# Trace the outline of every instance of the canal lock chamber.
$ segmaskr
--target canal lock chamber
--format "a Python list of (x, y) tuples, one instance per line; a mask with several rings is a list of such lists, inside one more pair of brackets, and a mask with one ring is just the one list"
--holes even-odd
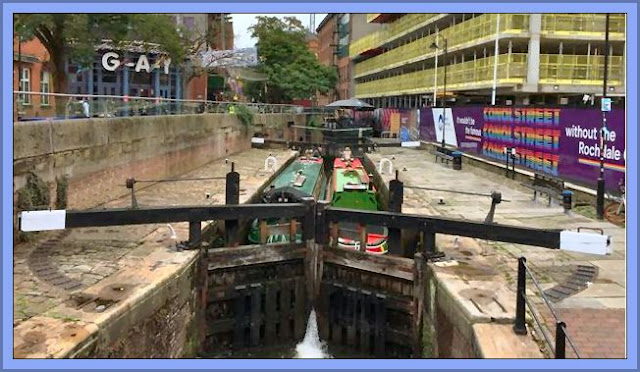
[[(316, 311), (318, 335), (332, 358), (412, 358), (425, 356), (422, 323), (423, 295), (412, 277), (416, 261), (402, 258), (386, 262), (390, 257), (380, 257), (333, 248), (304, 247), (292, 249), (274, 246), (263, 252), (237, 260), (238, 252), (232, 253), (230, 248), (211, 250), (209, 254), (205, 311), (205, 340), (199, 356), (209, 358), (296, 358), (296, 345), (303, 341), (308, 328), (313, 326), (307, 323), (312, 310)], [(387, 267), (387, 273), (376, 272), (383, 265)], [(362, 259), (364, 255), (374, 260)]]
[[(408, 358), (435, 357), (435, 332), (432, 324), (423, 324), (423, 320), (434, 317), (423, 315), (426, 284), (426, 263), (420, 254), (415, 258), (370, 255), (366, 253), (319, 246), (312, 241), (301, 245), (210, 248), (206, 256), (206, 288), (204, 318), (205, 337), (199, 355), (205, 358), (293, 358), (297, 356), (296, 347), (305, 337), (311, 312), (315, 310), (319, 337), (331, 358)], [(389, 199), (387, 187), (368, 157), (364, 157), (364, 165), (373, 178), (381, 205), (386, 208)]]

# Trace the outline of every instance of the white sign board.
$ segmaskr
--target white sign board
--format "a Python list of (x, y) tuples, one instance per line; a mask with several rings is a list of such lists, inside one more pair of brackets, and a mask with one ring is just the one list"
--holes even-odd
[(570, 251), (600, 255), (608, 255), (612, 253), (611, 239), (609, 236), (592, 233), (585, 233), (569, 231), (562, 231), (560, 234), (560, 249)]
[(56, 230), (65, 229), (66, 214), (66, 210), (44, 210), (40, 211), (23, 211), (20, 215), (20, 230), (25, 232), (34, 231)]
[(601, 105), (601, 111), (606, 112), (612, 111), (611, 110), (612, 102), (611, 98), (602, 98)]
[(453, 116), (451, 108), (446, 108), (446, 110), (442, 108), (433, 108), (432, 111), (436, 137), (436, 142), (441, 143), (444, 133), (445, 143), (451, 146), (458, 147), (458, 144), (453, 120)]

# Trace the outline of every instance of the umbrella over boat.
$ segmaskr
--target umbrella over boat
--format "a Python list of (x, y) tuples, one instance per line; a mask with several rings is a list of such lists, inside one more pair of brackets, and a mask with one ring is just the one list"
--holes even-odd
[(352, 98), (344, 100), (339, 100), (326, 105), (326, 107), (344, 108), (364, 110), (374, 110), (375, 107), (367, 103), (356, 98)]

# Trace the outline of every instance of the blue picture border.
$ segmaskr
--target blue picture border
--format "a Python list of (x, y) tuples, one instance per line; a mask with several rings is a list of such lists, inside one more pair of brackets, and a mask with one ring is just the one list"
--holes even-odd
[[(3, 114), (2, 137), (2, 282), (2, 369), (375, 369), (524, 369), (637, 369), (637, 230), (637, 193), (637, 122), (637, 3), (631, 0), (601, 3), (589, 0), (538, 3), (518, 2), (499, 2), (485, 3), (481, 0), (472, 0), (463, 2), (423, 3), (408, 1), (398, 3), (375, 1), (343, 3), (339, 1), (319, 3), (307, 3), (284, 1), (277, 3), (264, 2), (208, 3), (165, 3), (161, 0), (147, 3), (116, 0), (106, 3), (89, 3), (77, 1), (68, 1), (64, 3), (2, 3), (2, 100)], [(628, 158), (627, 165), (628, 209), (627, 252), (627, 288), (632, 290), (628, 292), (627, 311), (627, 347), (628, 359), (622, 360), (358, 360), (180, 360), (14, 360), (12, 346), (13, 330), (12, 304), (13, 272), (12, 255), (13, 251), (12, 234), (12, 93), (12, 14), (21, 12), (60, 13), (110, 12), (121, 11), (143, 13), (204, 13), (211, 12), (240, 13), (254, 13), (265, 8), (271, 13), (326, 13), (338, 10), (347, 13), (381, 12), (436, 13), (445, 10), (449, 12), (506, 12), (547, 13), (551, 12), (574, 13), (627, 13), (627, 143)], [(112, 3), (126, 3), (126, 7), (120, 6), (114, 7)]]

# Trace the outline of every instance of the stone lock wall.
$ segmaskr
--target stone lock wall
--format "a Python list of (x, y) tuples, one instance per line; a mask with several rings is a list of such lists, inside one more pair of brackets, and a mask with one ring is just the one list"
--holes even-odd
[(51, 202), (49, 207), (55, 207), (57, 186), (62, 185), (66, 188), (66, 209), (84, 209), (94, 207), (129, 193), (125, 186), (126, 179), (132, 177), (140, 180), (170, 178), (186, 173), (224, 156), (249, 149), (251, 145), (250, 138), (257, 132), (262, 132), (267, 125), (273, 131), (278, 131), (292, 121), (300, 125), (305, 124), (306, 114), (255, 114), (253, 127), (244, 126), (236, 115), (222, 114), (184, 115), (24, 122), (16, 122), (13, 127), (14, 159), (13, 163), (14, 207), (16, 211), (19, 190), (26, 185), (30, 174), (34, 174), (47, 185)]

